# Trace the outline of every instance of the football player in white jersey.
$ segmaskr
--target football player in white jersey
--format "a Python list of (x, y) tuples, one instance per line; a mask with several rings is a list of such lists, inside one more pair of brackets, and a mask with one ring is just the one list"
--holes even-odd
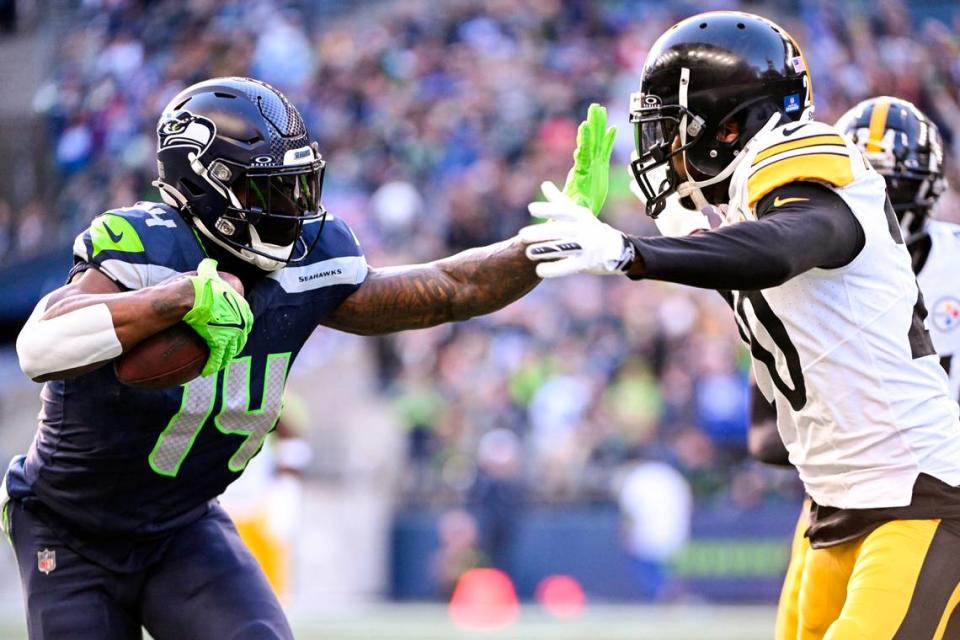
[[(813, 92), (805, 61), (796, 41), (776, 24), (745, 12), (711, 12), (690, 17), (665, 32), (651, 48), (630, 107), (638, 147), (632, 169), (649, 216), (663, 215), (669, 198), (679, 197), (686, 208), (669, 214), (687, 219), (680, 227), (704, 229), (685, 237), (636, 237), (611, 228), (550, 184), (543, 185), (547, 201), (530, 204), (531, 213), (552, 222), (525, 228), (521, 235), (543, 278), (579, 273), (618, 274), (728, 291), (741, 336), (749, 344), (759, 389), (776, 407), (779, 433), (813, 501), (799, 601), (798, 638), (860, 639), (953, 637), (960, 633), (960, 612), (953, 616), (960, 594), (960, 430), (958, 411), (924, 322), (926, 310), (883, 178), (835, 127), (812, 120)], [(711, 229), (703, 212), (713, 206), (723, 215), (719, 228)]]
[[(954, 275), (960, 267), (960, 226), (930, 219), (929, 214), (945, 187), (943, 164), (942, 138), (936, 125), (910, 102), (897, 98), (879, 97), (863, 101), (841, 117), (835, 125), (859, 149), (886, 181), (888, 195), (898, 220), (926, 303), (932, 314), (927, 323), (935, 349), (948, 376), (951, 397), (957, 400), (960, 387), (960, 368), (954, 359), (960, 345), (960, 307), (960, 286)], [(800, 587), (805, 555), (810, 545), (804, 534), (808, 525), (809, 502), (806, 502), (798, 520), (791, 549), (791, 556), (778, 607), (776, 640), (794, 640), (797, 636)], [(747, 448), (752, 456), (769, 464), (789, 466), (788, 454), (776, 429), (776, 412), (755, 388)]]
[(930, 218), (930, 212), (945, 189), (942, 138), (936, 125), (910, 101), (884, 96), (863, 101), (841, 117), (836, 125), (863, 153), (874, 169), (885, 178), (888, 194), (897, 218), (930, 314), (927, 323), (934, 346), (949, 377), (951, 397), (960, 401), (960, 362), (953, 360), (960, 350), (960, 283), (956, 280), (960, 266), (960, 226)]

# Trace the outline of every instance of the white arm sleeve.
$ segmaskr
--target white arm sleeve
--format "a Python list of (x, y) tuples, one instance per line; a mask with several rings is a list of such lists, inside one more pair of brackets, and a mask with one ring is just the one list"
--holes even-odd
[(50, 296), (49, 294), (40, 300), (17, 338), (16, 347), (20, 365), (25, 374), (34, 379), (43, 375), (77, 368), (115, 358), (122, 354), (122, 347), (115, 331), (111, 313), (105, 304), (92, 305), (46, 320), (42, 320)]

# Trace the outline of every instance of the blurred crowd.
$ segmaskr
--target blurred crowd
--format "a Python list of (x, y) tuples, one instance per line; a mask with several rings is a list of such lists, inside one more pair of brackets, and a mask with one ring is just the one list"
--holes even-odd
[[(49, 207), (34, 206), (14, 214), (0, 201), (0, 255), (15, 246), (23, 254), (47, 237), (72, 238), (97, 212), (157, 196), (148, 185), (154, 176), (155, 120), (168, 99), (186, 85), (216, 75), (251, 75), (278, 86), (298, 106), (329, 164), (322, 200), (329, 210), (352, 223), (373, 266), (427, 260), (508, 237), (527, 222), (526, 205), (544, 178), (562, 182), (570, 163), (577, 125), (592, 100), (606, 104), (619, 131), (614, 163), (625, 168), (632, 144), (626, 109), (649, 46), (668, 25), (698, 10), (741, 7), (738, 3), (526, 0), (379, 1), (332, 14), (310, 4), (275, 0), (85, 0), (70, 30), (62, 35), (56, 69), (34, 100), (48, 124), (59, 189)], [(379, 383), (408, 429), (407, 499), (416, 502), (480, 505), (479, 509), (514, 509), (525, 501), (608, 500), (619, 495), (630, 468), (655, 458), (681, 471), (696, 498), (745, 505), (798, 491), (791, 477), (745, 460), (749, 376), (730, 313), (718, 294), (617, 278), (581, 278), (543, 285), (519, 303), (489, 318), (378, 340)], [(960, 91), (960, 10), (943, 20), (921, 19), (899, 0), (883, 0), (853, 8), (819, 0), (800, 0), (767, 6), (741, 5), (777, 20), (803, 44), (812, 72), (818, 118), (830, 122), (861, 99), (884, 93), (913, 100), (939, 123), (948, 142), (951, 182), (960, 185)], [(627, 231), (652, 230), (627, 188), (627, 171), (615, 168), (606, 218)], [(960, 201), (953, 190), (946, 195), (939, 215), (949, 219), (960, 214)]]

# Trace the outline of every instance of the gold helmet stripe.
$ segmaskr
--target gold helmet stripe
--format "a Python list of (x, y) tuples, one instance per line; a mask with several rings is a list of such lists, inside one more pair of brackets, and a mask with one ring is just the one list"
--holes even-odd
[(887, 97), (882, 97), (877, 99), (872, 111), (869, 123), (869, 135), (866, 147), (866, 152), (882, 152), (882, 142), (886, 128), (886, 124), (890, 106), (890, 99)]

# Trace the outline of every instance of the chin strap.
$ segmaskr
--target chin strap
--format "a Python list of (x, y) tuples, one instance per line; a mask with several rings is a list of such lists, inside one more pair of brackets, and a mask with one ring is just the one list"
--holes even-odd
[[(206, 227), (200, 218), (193, 216), (192, 221), (203, 235), (220, 247), (227, 251), (234, 256), (264, 271), (270, 272), (278, 270), (285, 266), (284, 262), (266, 257), (252, 252), (237, 248), (224, 241)], [(254, 241), (255, 228), (251, 225), (249, 229), (251, 233), (251, 242)], [(260, 242), (257, 236), (256, 241), (262, 246), (272, 246), (265, 243)], [(290, 253), (292, 253), (295, 244), (290, 244)]]
[[(204, 166), (197, 155), (191, 152), (187, 155), (191, 169), (201, 178), (210, 185), (235, 208), (243, 208), (235, 194), (225, 185), (210, 173), (210, 169)], [(211, 164), (217, 164), (216, 162)]]
[(151, 183), (160, 193), (162, 200), (167, 204), (178, 209), (186, 209), (188, 206), (188, 201), (176, 188), (169, 184), (160, 180), (156, 180)]
[(706, 199), (702, 192), (703, 188), (722, 182), (731, 176), (742, 161), (749, 153), (750, 148), (754, 141), (774, 128), (780, 120), (781, 114), (775, 112), (764, 125), (726, 167), (714, 177), (703, 181), (687, 181), (677, 186), (677, 193), (681, 198), (689, 197), (699, 211), (711, 205)]

